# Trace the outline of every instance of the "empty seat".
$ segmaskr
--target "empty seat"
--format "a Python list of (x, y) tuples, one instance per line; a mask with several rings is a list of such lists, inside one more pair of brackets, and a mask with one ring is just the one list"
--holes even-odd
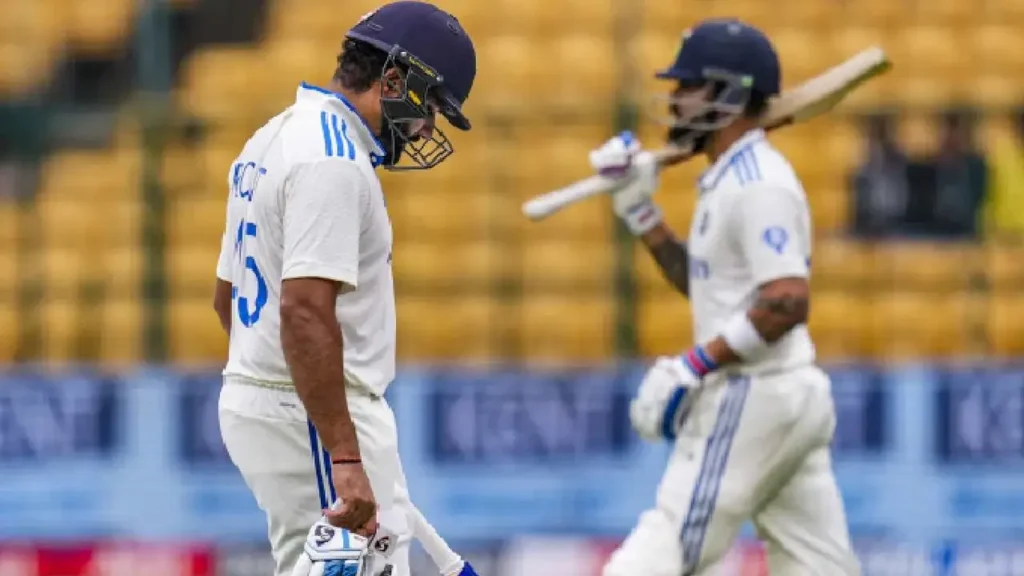
[(563, 239), (529, 240), (524, 244), (521, 256), (522, 271), (521, 278), (525, 286), (538, 289), (594, 290), (601, 291), (610, 289), (614, 284), (615, 259), (616, 251), (614, 246), (608, 239), (592, 238), (565, 238)]
[(1006, 292), (1024, 289), (1024, 246), (1012, 244), (991, 244), (985, 248), (985, 268), (991, 285), (998, 291)]
[(815, 346), (818, 357), (827, 361), (832, 361), (861, 358), (867, 356), (871, 344), (869, 331), (871, 300), (869, 296), (830, 287), (825, 290), (815, 290), (812, 295), (808, 327)]
[(42, 239), (48, 246), (56, 247), (83, 246), (99, 246), (105, 228), (113, 224), (108, 220), (108, 215), (96, 209), (93, 201), (81, 200), (68, 196), (59, 196), (54, 198), (42, 197), (36, 204), (38, 222), (40, 226)]
[(168, 324), (169, 334), (168, 343), (170, 358), (175, 364), (211, 366), (220, 367), (227, 359), (228, 337), (220, 325), (217, 315), (214, 311), (209, 296), (196, 298), (175, 298), (171, 300), (168, 312)]
[(518, 319), (520, 328), (519, 346), (527, 361), (565, 363), (591, 362), (604, 360), (612, 356), (615, 337), (615, 304), (613, 299), (605, 290), (598, 293), (589, 292), (566, 294), (538, 292), (525, 292), (520, 305)]
[(534, 82), (533, 74), (536, 58), (533, 54), (534, 46), (526, 37), (512, 34), (503, 35), (480, 39), (478, 50), (478, 65), (481, 70), (493, 70), (501, 72), (494, 74), (482, 74), (474, 83), (472, 100), (476, 109), (500, 112), (530, 110), (530, 103), (527, 98), (531, 91), (540, 90), (542, 86)]
[(662, 355), (678, 354), (694, 344), (693, 323), (689, 302), (681, 295), (673, 292), (667, 288), (643, 290), (637, 304), (636, 330), (640, 357), (650, 358)]
[(812, 244), (812, 286), (829, 290), (854, 290), (863, 289), (870, 280), (874, 265), (874, 252), (870, 246), (861, 242), (839, 237), (825, 237), (815, 239)]
[(137, 365), (143, 358), (145, 335), (143, 329), (143, 301), (134, 298), (109, 300), (102, 305), (99, 335), (100, 360), (106, 365), (114, 367), (127, 367)]
[(131, 297), (137, 297), (141, 293), (145, 268), (145, 253), (142, 246), (134, 244), (104, 250), (102, 254), (97, 255), (98, 270), (101, 274), (104, 293), (110, 298), (121, 300), (125, 300)]
[(826, 188), (821, 189), (809, 199), (813, 221), (813, 228), (816, 233), (823, 234), (833, 234), (841, 232), (849, 226), (849, 215), (851, 200), (850, 194), (847, 190)]
[(398, 298), (397, 311), (397, 352), (402, 361), (428, 361), (465, 360), (487, 358), (498, 358), (503, 350), (502, 344), (510, 339), (509, 326), (513, 319), (505, 306), (489, 295), (463, 295), (441, 296), (402, 294)]
[(980, 320), (972, 316), (971, 299), (964, 293), (940, 294), (901, 291), (880, 295), (875, 299), (871, 309), (873, 350), (875, 357), (890, 359), (908, 359), (915, 358), (942, 359), (964, 354), (972, 345), (972, 327)]
[(1024, 296), (1015, 293), (1011, 294), (999, 294), (990, 299), (988, 309), (987, 327), (988, 331), (989, 352), (1004, 358), (1020, 358), (1024, 353), (1024, 324), (1021, 320), (1024, 316)]
[(42, 332), (43, 356), (48, 363), (64, 364), (82, 359), (83, 330), (89, 329), (81, 319), (83, 308), (72, 298), (59, 298), (45, 300), (42, 310)]
[(11, 301), (0, 295), (0, 303), (5, 304), (0, 306), (0, 362), (7, 364), (11, 364), (15, 361), (18, 347), (20, 326), (19, 323), (19, 314), (17, 309), (14, 305), (6, 304)]
[(771, 37), (778, 53), (783, 72), (783, 77), (787, 85), (794, 85), (807, 80), (836, 63), (828, 61), (829, 52), (821, 50), (821, 46), (826, 40), (827, 32), (823, 33), (815, 29), (803, 27), (789, 26), (771, 31)]
[[(199, 49), (186, 60), (183, 72), (183, 84), (179, 94), (183, 105), (193, 114), (219, 123), (258, 116), (260, 112), (253, 107), (259, 103), (260, 78), (264, 74), (253, 74), (251, 70), (262, 65), (259, 52), (244, 48), (225, 47)], [(302, 64), (303, 60), (296, 60), (296, 64)]]
[(212, 299), (219, 251), (219, 245), (212, 246), (194, 245), (181, 245), (168, 248), (166, 258), (166, 278), (171, 298), (178, 299), (199, 298), (209, 303)]
[(499, 222), (508, 216), (519, 216), (505, 214), (500, 209), (503, 203), (492, 195), (482, 191), (459, 189), (425, 188), (393, 193), (385, 192), (388, 206), (388, 212), (392, 219), (396, 241), (436, 240), (441, 239), (458, 240), (489, 236), (492, 230), (492, 222)]
[(910, 75), (925, 76), (944, 76), (943, 80), (948, 81), (948, 77), (956, 75), (972, 66), (970, 51), (964, 50), (961, 28), (938, 25), (919, 24), (902, 27), (898, 33), (899, 42), (892, 46), (894, 62), (914, 62), (913, 69), (908, 71)]
[(393, 259), (395, 278), (400, 292), (406, 288), (415, 291), (428, 287), (443, 289), (483, 291), (494, 287), (503, 276), (502, 270), (508, 266), (514, 256), (501, 242), (487, 240), (458, 242), (425, 240), (396, 244)]
[[(171, 202), (167, 209), (166, 221), (167, 231), (167, 241), (169, 246), (189, 245), (212, 246), (219, 250), (226, 223), (226, 194), (220, 197)], [(231, 227), (235, 227), (238, 223), (232, 223)]]
[(141, 180), (140, 169), (140, 155), (137, 150), (124, 150), (117, 149), (96, 151), (62, 151), (48, 157), (43, 167), (40, 193), (42, 197), (55, 198), (60, 197), (86, 201), (108, 198), (126, 198), (130, 196), (137, 197)]
[(925, 242), (886, 242), (877, 245), (874, 278), (878, 285), (903, 289), (932, 290), (948, 290), (954, 288), (964, 288), (981, 275), (981, 259), (973, 246), (961, 244)]
[(99, 276), (89, 268), (93, 260), (88, 252), (72, 248), (60, 247), (49, 247), (43, 250), (42, 256), (45, 291), (52, 297), (63, 299), (75, 299), (87, 281)]
[(131, 29), (135, 3), (130, 0), (105, 0), (101, 2), (75, 2), (65, 5), (66, 9), (70, 9), (68, 29), (70, 33), (70, 40), (76, 49), (92, 53), (106, 52), (118, 48), (122, 42), (128, 39), (128, 34)]
[(608, 65), (615, 60), (615, 51), (610, 37), (601, 35), (590, 35), (585, 34), (555, 35), (539, 46), (537, 55), (540, 59), (536, 63), (539, 75), (535, 80), (543, 89), (536, 92), (532, 101), (537, 105), (549, 104), (570, 111), (611, 111), (618, 82), (618, 67)]

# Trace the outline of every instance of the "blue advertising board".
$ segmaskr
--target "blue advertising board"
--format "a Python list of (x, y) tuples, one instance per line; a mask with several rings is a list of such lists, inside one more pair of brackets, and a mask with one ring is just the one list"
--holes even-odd
[[(521, 534), (625, 535), (642, 510), (650, 504), (670, 447), (640, 441), (629, 427), (627, 408), (641, 370), (636, 366), (616, 369), (501, 371), (420, 369), (403, 371), (388, 394), (398, 419), (402, 457), (413, 498), (442, 534), (454, 539), (500, 539)], [(216, 373), (143, 370), (114, 377), (82, 371), (57, 376), (13, 371), (0, 377), (0, 538), (63, 538), (124, 537), (160, 539), (203, 538), (227, 543), (260, 541), (266, 537), (263, 517), (227, 455), (219, 436), (217, 413), (220, 379)], [(930, 549), (940, 543), (984, 544), (1024, 539), (1024, 371), (1017, 366), (983, 367), (902, 366), (883, 370), (870, 366), (836, 366), (831, 369), (838, 419), (833, 459), (853, 532), (860, 537)]]

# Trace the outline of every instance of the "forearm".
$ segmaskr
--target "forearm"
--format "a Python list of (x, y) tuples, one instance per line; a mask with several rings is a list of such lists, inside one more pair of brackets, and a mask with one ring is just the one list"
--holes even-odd
[(282, 316), (281, 340), (286, 359), (296, 391), (325, 448), (329, 451), (333, 459), (358, 459), (360, 455), (355, 428), (348, 409), (342, 355), (342, 339), (340, 327), (335, 318), (318, 317), (312, 310), (298, 310)]
[(661, 270), (664, 277), (683, 295), (689, 295), (689, 258), (686, 244), (678, 240), (667, 226), (663, 224), (659, 224), (640, 237), (642, 241)]
[[(766, 346), (776, 343), (798, 325), (806, 323), (809, 315), (809, 299), (806, 292), (799, 287), (802, 280), (793, 281), (786, 279), (762, 290), (754, 304), (746, 314), (746, 319), (756, 338)], [(718, 367), (742, 361), (743, 357), (729, 342), (731, 338), (724, 334), (704, 344), (703, 348)], [(736, 337), (737, 331), (730, 327), (725, 330), (734, 341), (748, 340), (748, 338)]]

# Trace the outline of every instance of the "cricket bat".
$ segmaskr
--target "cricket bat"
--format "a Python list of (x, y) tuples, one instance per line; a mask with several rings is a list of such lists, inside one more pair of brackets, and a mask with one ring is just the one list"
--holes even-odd
[[(885, 53), (880, 47), (872, 47), (861, 52), (800, 85), (784, 91), (770, 102), (762, 123), (764, 129), (769, 131), (794, 123), (806, 121), (832, 110), (852, 91), (865, 82), (888, 71), (892, 64)], [(574, 203), (615, 189), (618, 179), (599, 175), (595, 175), (562, 188), (537, 196), (524, 203), (522, 209), (525, 216), (534, 221), (541, 220)], [(681, 161), (692, 155), (691, 151), (675, 147), (669, 147), (653, 152), (661, 169)]]

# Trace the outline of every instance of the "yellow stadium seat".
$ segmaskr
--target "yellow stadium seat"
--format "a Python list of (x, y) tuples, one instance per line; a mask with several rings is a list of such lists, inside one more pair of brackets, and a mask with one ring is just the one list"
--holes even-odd
[(79, 355), (82, 338), (81, 332), (85, 327), (81, 321), (82, 308), (75, 300), (68, 298), (45, 300), (42, 311), (42, 329), (43, 357), (50, 363), (62, 364), (80, 359)]
[[(12, 305), (4, 305), (0, 307), (0, 362), (6, 364), (10, 364), (15, 361), (18, 348), (20, 327), (19, 323), (20, 317), (16, 307)], [(4, 298), (0, 298), (0, 302), (5, 302)]]
[(639, 355), (644, 358), (650, 358), (662, 355), (678, 354), (694, 344), (693, 321), (689, 303), (683, 295), (664, 289), (644, 290), (637, 304), (637, 331)]
[[(204, 186), (204, 174), (200, 168), (204, 168), (203, 157), (197, 147), (172, 146), (164, 151), (161, 164), (161, 182), (168, 197), (191, 195)], [(227, 168), (223, 168), (222, 172), (224, 188), (226, 194)]]
[(168, 342), (170, 358), (175, 364), (216, 366), (220, 367), (227, 358), (228, 337), (221, 327), (217, 315), (213, 309), (211, 298), (176, 298), (171, 300), (168, 312), (169, 337)]
[(291, 38), (314, 37), (319, 38), (330, 37), (340, 45), (342, 34), (356, 23), (357, 19), (371, 10), (368, 8), (360, 13), (358, 7), (352, 6), (356, 10), (349, 9), (348, 3), (342, 4), (330, 4), (317, 0), (287, 0), (270, 3), (270, 12), (268, 37), (287, 39)]
[(474, 82), (472, 98), (475, 110), (501, 112), (511, 112), (527, 110), (531, 108), (529, 99), (523, 95), (529, 91), (544, 89), (534, 81), (533, 69), (538, 57), (533, 54), (534, 46), (526, 37), (511, 34), (484, 38), (480, 41), (478, 49), (478, 69), (501, 71), (494, 74), (481, 74)]
[(503, 348), (501, 344), (510, 338), (509, 327), (512, 320), (508, 308), (492, 297), (484, 295), (464, 295), (438, 296), (404, 294), (399, 296), (397, 307), (397, 353), (402, 362), (415, 361), (475, 360), (497, 358)]
[(554, 35), (540, 46), (541, 59), (536, 63), (540, 75), (536, 80), (541, 88), (531, 100), (536, 105), (551, 105), (577, 113), (584, 111), (591, 114), (611, 113), (618, 82), (618, 67), (613, 64), (617, 58), (610, 37), (584, 34), (573, 34), (568, 36)]
[(888, 0), (864, 0), (859, 2), (843, 4), (846, 13), (842, 16), (842, 22), (882, 27), (894, 22), (908, 22), (914, 3), (906, 2), (892, 2)]
[(474, 0), (439, 0), (435, 4), (454, 16), (474, 40), (487, 37), (495, 33), (502, 23), (500, 18), (496, 17), (490, 6), (482, 4)]
[(22, 96), (40, 88), (46, 83), (47, 77), (46, 73), (50, 65), (46, 52), (41, 51), (42, 47), (36, 42), (15, 42), (5, 39), (0, 41), (0, 95), (9, 96)]
[(125, 299), (140, 295), (145, 267), (143, 246), (137, 245), (126, 245), (105, 250), (98, 258), (101, 268), (104, 292), (108, 298)]
[(838, 237), (825, 237), (815, 239), (812, 244), (812, 286), (834, 290), (855, 290), (863, 288), (870, 278), (874, 267), (874, 253), (871, 246), (860, 242)]
[(487, 237), (493, 233), (492, 224), (498, 224), (499, 230), (506, 215), (492, 205), (496, 199), (492, 194), (472, 189), (449, 189), (426, 188), (417, 190), (408, 190), (392, 194), (385, 192), (388, 206), (388, 212), (392, 219), (396, 242), (412, 242), (438, 238), (461, 239)]
[[(962, 2), (958, 0), (934, 0), (927, 2), (919, 2), (914, 5), (916, 18), (920, 21), (927, 22), (932, 22), (951, 25), (955, 28), (962, 29), (963, 25), (972, 21), (978, 14), (980, 6)], [(1000, 3), (1009, 0), (999, 0), (994, 3)]]
[(69, 24), (70, 40), (76, 49), (94, 53), (109, 51), (119, 47), (120, 42), (128, 38), (128, 33), (131, 28), (135, 3), (131, 0), (105, 0), (101, 2), (73, 2), (65, 6), (72, 11), (69, 15)]
[(820, 47), (826, 40), (825, 35), (813, 29), (792, 26), (771, 31), (771, 37), (779, 56), (784, 79), (787, 85), (794, 85), (809, 79), (835, 63), (828, 61), (828, 51), (821, 51)]
[(646, 248), (639, 242), (635, 242), (633, 251), (634, 273), (639, 288), (644, 291), (656, 291), (669, 289), (670, 285), (663, 275), (657, 264)]
[(18, 253), (14, 250), (10, 250), (0, 249), (0, 308), (15, 308), (16, 295), (19, 283), (22, 279), (19, 275)]
[[(683, 28), (673, 28), (663, 32), (651, 32), (639, 35), (633, 39), (630, 47), (631, 55), (635, 58), (642, 91), (644, 97), (649, 97), (653, 94), (666, 93), (672, 88), (671, 82), (654, 78), (656, 71), (664, 69), (671, 65), (680, 46)], [(662, 114), (665, 109), (665, 105), (661, 104), (657, 111)], [(651, 102), (642, 102), (647, 106)]]
[(971, 347), (971, 301), (964, 293), (943, 294), (909, 291), (887, 293), (876, 298), (871, 309), (873, 349), (875, 357), (894, 360), (917, 358), (941, 359), (962, 354)]
[(46, 292), (52, 297), (64, 299), (75, 298), (91, 275), (88, 269), (92, 255), (85, 251), (73, 248), (56, 246), (58, 247), (48, 247), (43, 251), (42, 258)]
[[(179, 96), (186, 109), (197, 116), (217, 122), (228, 122), (260, 116), (263, 111), (258, 107), (262, 87), (260, 78), (265, 74), (252, 74), (253, 68), (264, 65), (259, 52), (247, 48), (220, 47), (202, 49), (193, 53), (184, 64), (183, 83)], [(295, 64), (301, 65), (304, 61), (296, 60)]]
[(49, 246), (57, 247), (84, 246), (94, 247), (100, 244), (106, 229), (116, 225), (109, 215), (94, 209), (95, 202), (78, 200), (67, 196), (59, 196), (55, 198), (42, 197), (36, 204), (43, 241)]
[(609, 291), (614, 282), (614, 268), (615, 248), (610, 242), (587, 238), (529, 240), (523, 245), (522, 256), (522, 282), (530, 289), (546, 289), (559, 288), (585, 290)]
[(938, 127), (931, 115), (923, 113), (911, 113), (900, 116), (897, 132), (898, 139), (902, 144), (906, 152), (913, 155), (926, 155), (932, 153), (935, 149), (939, 140)]
[(1006, 358), (1020, 358), (1024, 353), (1024, 322), (1020, 322), (1024, 315), (1024, 297), (1019, 294), (997, 294), (989, 302), (987, 324), (990, 353)]
[(1019, 104), (1018, 96), (1024, 86), (1019, 75), (1015, 74), (1009, 74), (1005, 72), (992, 71), (976, 73), (969, 79), (972, 84), (967, 92), (969, 102), (980, 107), (996, 108), (1011, 107)]
[(913, 68), (903, 73), (907, 75), (926, 76), (938, 76), (947, 81), (949, 76), (956, 75), (972, 67), (971, 55), (958, 40), (958, 29), (946, 26), (921, 24), (902, 27), (898, 35), (900, 42), (892, 45), (892, 56), (895, 62), (914, 62)]
[(41, 197), (50, 198), (62, 197), (75, 199), (81, 201), (93, 201), (99, 199), (138, 197), (141, 180), (140, 168), (141, 156), (137, 150), (124, 150), (117, 149), (96, 151), (62, 151), (48, 157), (43, 168), (40, 192)]
[(131, 298), (110, 300), (103, 304), (101, 318), (99, 336), (100, 359), (106, 365), (114, 367), (127, 367), (136, 365), (143, 355), (143, 313), (141, 300)]
[[(218, 251), (226, 228), (226, 195), (213, 198), (191, 199), (172, 202), (167, 207), (166, 221), (167, 231), (167, 241), (169, 246), (194, 245), (215, 247)], [(232, 228), (238, 223), (231, 223)]]
[(842, 232), (849, 223), (849, 211), (851, 200), (850, 195), (846, 190), (832, 189), (821, 189), (809, 199), (813, 221), (813, 227), (816, 234), (830, 234)]
[(878, 245), (876, 253), (874, 273), (875, 283), (886, 288), (909, 289), (943, 289), (964, 288), (982, 272), (982, 262), (974, 247), (962, 244), (923, 242), (886, 242)]
[(1007, 22), (1002, 22), (997, 24), (983, 24), (969, 28), (968, 45), (964, 47), (975, 67), (983, 72), (997, 74), (1011, 74), (1024, 70), (1024, 57), (1019, 48), (1019, 25)]
[(0, 251), (9, 250), (13, 250), (17, 245), (21, 236), (23, 227), (27, 227), (26, 217), (14, 201), (0, 201)]
[(202, 245), (180, 245), (168, 247), (166, 258), (166, 277), (170, 296), (177, 299), (190, 298), (199, 298), (211, 301), (215, 283), (217, 263), (219, 252), (219, 245), (206, 246)]
[(486, 291), (502, 277), (502, 270), (509, 266), (510, 255), (506, 246), (497, 240), (473, 240), (457, 242), (424, 240), (396, 244), (393, 256), (394, 273), (399, 293), (406, 289), (417, 291), (425, 287), (438, 287), (447, 290), (472, 291)]
[(558, 294), (560, 293), (526, 292), (523, 296), (519, 318), (521, 330), (519, 346), (528, 361), (563, 363), (571, 363), (606, 360), (612, 355), (615, 336), (615, 307), (613, 299), (606, 289), (598, 292)]
[(1000, 292), (1010, 292), (1024, 289), (1024, 246), (1013, 244), (1002, 244), (994, 243), (985, 248), (985, 270), (992, 288)]
[(824, 290), (814, 290), (811, 299), (809, 322), (809, 329), (819, 358), (828, 361), (852, 359), (864, 357), (869, 349), (870, 339), (869, 333), (870, 321), (868, 314), (871, 304), (870, 297), (849, 292), (832, 286)]

